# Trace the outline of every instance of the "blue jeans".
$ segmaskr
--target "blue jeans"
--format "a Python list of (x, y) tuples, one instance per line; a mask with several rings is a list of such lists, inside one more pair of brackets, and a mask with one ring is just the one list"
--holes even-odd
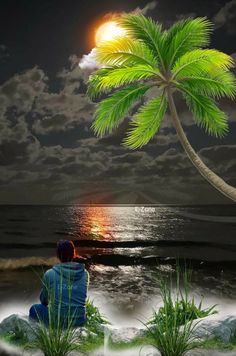
[[(48, 307), (42, 304), (35, 304), (33, 305), (32, 305), (29, 311), (29, 317), (30, 319), (38, 322), (39, 321), (43, 322), (47, 327), (49, 323), (49, 318)], [(82, 316), (73, 320), (73, 326), (76, 327), (84, 326), (84, 325), (86, 321), (86, 317), (84, 316)], [(63, 317), (62, 319), (62, 326), (66, 327), (67, 322), (67, 318), (66, 317), (63, 323)]]
[(44, 323), (46, 325), (48, 325), (49, 321), (48, 307), (43, 305), (44, 304), (35, 304), (33, 305), (32, 305), (29, 311), (29, 318), (35, 321), (40, 321)]

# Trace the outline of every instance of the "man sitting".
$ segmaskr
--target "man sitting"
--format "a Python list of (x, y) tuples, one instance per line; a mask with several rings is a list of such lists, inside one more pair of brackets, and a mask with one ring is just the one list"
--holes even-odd
[(89, 275), (85, 267), (84, 263), (80, 263), (81, 259), (75, 256), (75, 248), (73, 242), (66, 240), (60, 240), (57, 245), (57, 257), (59, 258), (60, 262), (46, 272), (43, 277), (43, 284), (40, 296), (41, 304), (35, 304), (30, 308), (29, 315), (30, 319), (37, 321), (42, 321), (46, 326), (54, 322), (58, 325), (58, 321), (63, 326), (84, 326), (86, 319), (86, 310), (85, 306), (89, 281)]

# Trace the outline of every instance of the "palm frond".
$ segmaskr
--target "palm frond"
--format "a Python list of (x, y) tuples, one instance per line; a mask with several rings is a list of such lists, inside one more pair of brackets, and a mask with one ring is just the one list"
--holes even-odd
[(130, 67), (111, 69), (105, 72), (104, 71), (104, 75), (97, 75), (96, 73), (90, 77), (88, 84), (89, 89), (88, 93), (96, 94), (97, 95), (108, 92), (113, 89), (126, 85), (130, 84), (135, 82), (157, 77), (158, 71), (149, 66), (145, 65), (135, 65), (137, 66)]
[(100, 82), (104, 76), (105, 78), (113, 68), (103, 68), (96, 71), (92, 74), (89, 77), (87, 84), (87, 94), (92, 100), (96, 98), (97, 96), (101, 94), (100, 86)]
[(228, 132), (228, 128), (227, 117), (225, 113), (218, 108), (213, 99), (201, 94), (187, 88), (182, 84), (177, 87), (182, 91), (182, 92), (187, 104), (195, 119), (197, 124), (201, 127), (204, 128), (207, 133), (216, 137), (222, 137)]
[(212, 31), (213, 27), (212, 23), (205, 17), (199, 17), (191, 20), (191, 18), (179, 21), (172, 26), (169, 30), (166, 38), (166, 42), (169, 48), (168, 52), (166, 56), (166, 60), (169, 64), (170, 68), (176, 60), (187, 52), (200, 47), (206, 47), (209, 43), (210, 35)]
[(125, 145), (133, 149), (141, 147), (149, 142), (154, 136), (158, 130), (167, 108), (167, 101), (163, 94), (161, 97), (156, 97), (150, 100), (147, 104), (142, 106), (138, 112), (133, 118), (132, 125), (133, 126), (131, 130), (129, 130), (128, 134), (124, 141)]
[(165, 36), (161, 25), (155, 22), (150, 18), (148, 18), (142, 15), (129, 14), (123, 16), (117, 20), (119, 25), (124, 29), (131, 38), (137, 39), (142, 41), (151, 51), (160, 65), (164, 68), (164, 57), (163, 59), (165, 41), (164, 40)]
[(128, 37), (124, 37), (102, 42), (96, 49), (96, 58), (98, 62), (107, 66), (125, 66), (140, 65), (140, 64), (153, 66), (155, 69), (157, 66), (157, 62), (155, 57), (152, 52), (145, 43), (137, 40), (132, 39)]
[(107, 133), (111, 133), (114, 128), (118, 127), (121, 121), (128, 113), (134, 103), (138, 101), (151, 86), (152, 85), (134, 85), (125, 88), (114, 93), (107, 98), (100, 102), (97, 107), (95, 114), (95, 120), (92, 125), (93, 129), (98, 136), (102, 136)]
[(214, 49), (195, 49), (185, 54), (176, 61), (173, 67), (172, 71), (173, 75), (177, 80), (181, 79), (185, 77), (204, 74), (212, 75), (216, 75), (219, 69), (228, 70), (234, 66), (234, 62), (232, 57), (224, 53)]
[(231, 99), (234, 99), (236, 95), (236, 81), (234, 76), (232, 73), (222, 70), (221, 72), (219, 69), (216, 75), (209, 77), (207, 75), (203, 76), (191, 76), (180, 81), (186, 89), (190, 90), (190, 91), (194, 90), (195, 92), (204, 94), (208, 96), (214, 97), (218, 99), (222, 97), (227, 97)]

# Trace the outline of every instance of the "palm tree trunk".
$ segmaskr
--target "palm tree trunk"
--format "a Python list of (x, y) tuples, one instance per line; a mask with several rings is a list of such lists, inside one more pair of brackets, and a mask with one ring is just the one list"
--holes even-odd
[(183, 147), (186, 153), (193, 164), (198, 170), (203, 177), (213, 186), (220, 192), (230, 199), (236, 202), (236, 189), (228, 184), (221, 178), (208, 168), (200, 158), (191, 145), (188, 140), (185, 134), (178, 116), (172, 93), (170, 88), (167, 89), (167, 94), (169, 105), (169, 107), (172, 117), (178, 136)]

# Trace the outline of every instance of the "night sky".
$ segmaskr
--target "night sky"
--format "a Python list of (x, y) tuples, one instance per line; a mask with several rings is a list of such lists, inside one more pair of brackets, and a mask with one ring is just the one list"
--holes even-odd
[[(113, 135), (98, 140), (90, 128), (96, 104), (91, 102), (86, 96), (86, 82), (91, 71), (90, 67), (80, 67), (78, 63), (89, 61), (87, 56), (95, 45), (94, 36), (96, 27), (113, 13), (130, 12), (138, 9), (143, 13), (161, 22), (167, 27), (177, 20), (189, 16), (208, 16), (215, 24), (215, 30), (210, 47), (216, 48), (236, 57), (236, 0), (228, 1), (200, 0), (159, 0), (158, 2), (109, 0), (105, 1), (45, 0), (3, 0), (0, 4), (0, 176), (0, 204), (54, 204), (83, 203), (102, 203), (123, 204), (127, 203), (198, 204), (231, 203), (205, 181), (191, 164), (181, 148), (168, 113), (158, 134), (146, 147), (133, 151), (120, 145), (129, 121), (129, 116)], [(224, 139), (211, 138), (196, 126), (184, 103), (177, 98), (177, 108), (186, 133), (191, 143), (207, 165), (230, 184), (236, 186), (236, 102), (222, 100), (220, 106), (229, 114), (230, 132)]]

